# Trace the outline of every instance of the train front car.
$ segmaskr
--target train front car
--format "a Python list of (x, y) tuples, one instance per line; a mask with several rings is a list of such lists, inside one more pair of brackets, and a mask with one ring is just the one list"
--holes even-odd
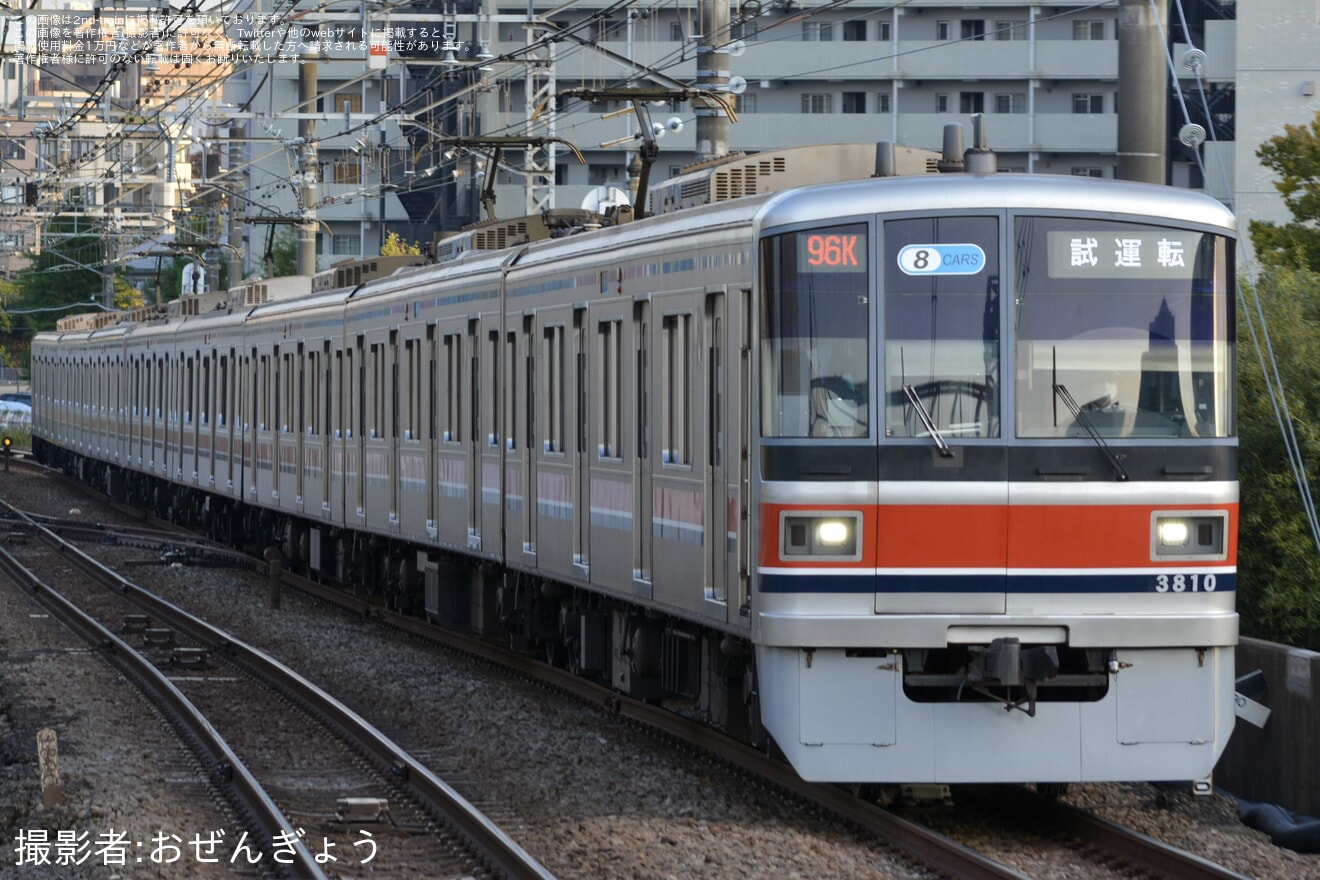
[(803, 778), (825, 781), (948, 782), (1127, 780), (1206, 780), (1233, 727), (1237, 490), (1234, 412), (1234, 219), (1218, 202), (1189, 192), (1146, 185), (1018, 175), (951, 175), (861, 182), (787, 194), (768, 205), (761, 224), (756, 601), (753, 625), (763, 723)]

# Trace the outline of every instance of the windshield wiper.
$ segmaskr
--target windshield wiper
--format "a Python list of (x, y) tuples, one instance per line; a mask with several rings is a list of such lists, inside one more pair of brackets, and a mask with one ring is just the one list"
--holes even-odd
[(901, 387), (904, 394), (917, 413), (920, 420), (937, 447), (942, 457), (952, 457), (953, 453), (929, 414), (912, 385), (904, 383)]
[(1113, 470), (1118, 481), (1127, 481), (1129, 476), (1116, 455), (1098, 432), (1089, 418), (1077, 403), (1068, 390), (1063, 384), (1057, 383), (1052, 386), (1056, 396), (1063, 401), (1075, 419), (1084, 429), (1100, 450)]

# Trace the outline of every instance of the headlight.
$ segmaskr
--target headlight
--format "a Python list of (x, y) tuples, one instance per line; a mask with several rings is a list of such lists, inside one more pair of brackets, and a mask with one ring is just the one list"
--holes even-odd
[(843, 546), (851, 540), (852, 532), (851, 523), (843, 520), (826, 520), (818, 522), (816, 529), (817, 539), (822, 546), (835, 547)]
[(1161, 511), (1152, 514), (1151, 560), (1187, 559), (1192, 560), (1220, 560), (1228, 558), (1225, 537), (1227, 530), (1227, 512), (1179, 511)]
[(827, 559), (831, 561), (857, 560), (861, 558), (860, 548), (861, 516), (858, 512), (787, 513), (782, 514), (781, 541), (781, 558), (798, 560), (813, 559)]
[(1159, 544), (1162, 547), (1181, 547), (1186, 546), (1190, 531), (1187, 522), (1182, 520), (1164, 520), (1159, 522), (1157, 528)]

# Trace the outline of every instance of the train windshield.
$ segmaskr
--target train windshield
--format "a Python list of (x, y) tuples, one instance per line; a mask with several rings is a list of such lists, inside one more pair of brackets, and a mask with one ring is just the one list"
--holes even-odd
[(1233, 354), (1231, 246), (1225, 238), (1202, 232), (1077, 218), (1021, 218), (1015, 229), (1016, 432), (1020, 437), (1071, 437), (1093, 432), (1105, 437), (1227, 437), (1233, 433)]
[(893, 220), (885, 223), (886, 268), (884, 301), (886, 437), (938, 436), (964, 438), (999, 437), (1000, 310), (999, 221), (996, 217), (965, 216)]
[(831, 437), (860, 438), (869, 436), (869, 256), (867, 227), (861, 223), (780, 235), (767, 239), (763, 246), (767, 296), (761, 318), (761, 336), (764, 348), (762, 432), (767, 437)]

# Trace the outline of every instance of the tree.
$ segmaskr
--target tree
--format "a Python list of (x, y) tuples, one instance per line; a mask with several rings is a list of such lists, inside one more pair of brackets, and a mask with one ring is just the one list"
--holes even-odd
[(1320, 112), (1308, 126), (1284, 125), (1284, 133), (1264, 142), (1256, 152), (1263, 165), (1277, 173), (1280, 179), (1275, 183), (1295, 221), (1281, 225), (1260, 221), (1250, 221), (1250, 232), (1254, 248), (1261, 262), (1269, 266), (1286, 266), (1320, 272), (1320, 230), (1315, 223), (1320, 217)]
[(13, 310), (26, 312), (24, 325), (33, 331), (52, 330), (60, 318), (75, 313), (76, 309), (62, 307), (88, 304), (101, 299), (103, 284), (100, 268), (104, 264), (103, 245), (99, 237), (79, 233), (78, 226), (88, 221), (75, 215), (61, 215), (51, 220), (45, 232), (45, 242), (41, 253), (33, 259), (29, 267), (17, 274), (16, 281), (19, 292)]
[(268, 256), (270, 260), (267, 273), (270, 277), (279, 277), (295, 275), (298, 270), (298, 257), (297, 253), (298, 243), (295, 235), (287, 230), (281, 230), (274, 238)]
[(385, 243), (381, 246), (380, 256), (413, 255), (421, 255), (421, 246), (416, 242), (406, 244), (398, 233), (392, 231), (388, 233)]
[(1320, 489), (1320, 280), (1320, 275), (1306, 269), (1275, 266), (1264, 272), (1253, 290), (1244, 281), (1244, 312), (1239, 319), (1239, 362), (1240, 515), (1238, 602), (1242, 633), (1300, 647), (1320, 649), (1320, 592), (1313, 586), (1320, 581), (1320, 560), (1262, 369), (1262, 361), (1270, 368), (1270, 352), (1257, 345), (1251, 330), (1260, 338), (1262, 312), (1270, 334), (1272, 351), (1287, 399), (1293, 428), (1312, 491)]
[(127, 310), (136, 308), (145, 305), (145, 300), (141, 291), (135, 288), (121, 274), (116, 274), (114, 281), (114, 300), (113, 304), (116, 309)]

